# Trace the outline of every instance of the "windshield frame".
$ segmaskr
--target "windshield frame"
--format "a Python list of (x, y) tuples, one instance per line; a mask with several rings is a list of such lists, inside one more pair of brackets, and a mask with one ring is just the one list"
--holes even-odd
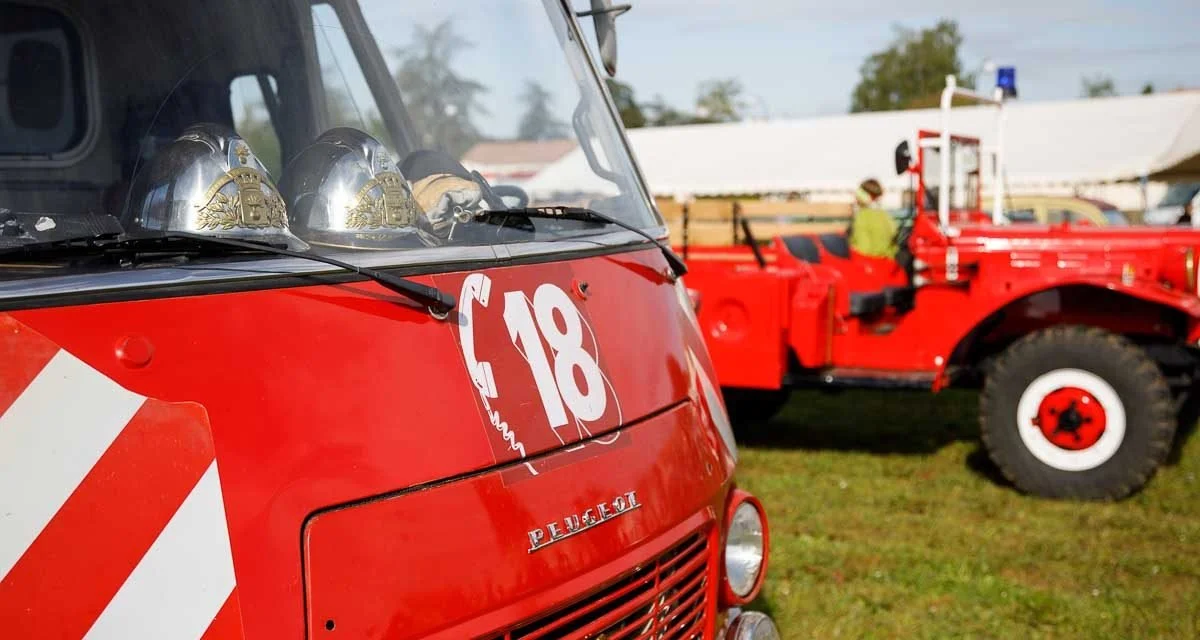
[[(938, 217), (941, 183), (941, 163), (944, 157), (950, 160), (949, 181), (946, 187), (949, 202), (950, 226), (956, 226), (954, 214), (981, 214), (984, 210), (982, 193), (984, 162), (981, 140), (975, 137), (955, 134), (949, 135), (950, 147), (948, 151), (941, 148), (941, 133), (929, 130), (920, 130), (917, 137), (918, 159), (915, 169), (917, 185), (916, 199), (918, 212)], [(970, 150), (969, 154), (973, 159), (974, 169), (967, 172), (959, 172), (957, 151)]]

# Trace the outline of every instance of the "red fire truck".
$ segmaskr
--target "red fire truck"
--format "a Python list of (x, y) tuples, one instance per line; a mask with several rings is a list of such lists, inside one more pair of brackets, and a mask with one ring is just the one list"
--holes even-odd
[[(946, 129), (919, 133), (915, 153), (907, 141), (897, 148), (897, 171), (913, 176), (916, 211), (898, 233), (896, 258), (867, 257), (852, 250), (846, 234), (779, 236), (760, 246), (743, 218), (745, 247), (687, 247), (688, 286), (700, 303), (699, 319), (734, 421), (761, 421), (775, 414), (795, 388), (941, 389), (952, 386), (981, 388), (980, 419), (982, 440), (999, 469), (1021, 490), (1042, 496), (1099, 499), (1123, 498), (1143, 486), (1168, 454), (1176, 431), (1177, 407), (1185, 401), (1196, 377), (1200, 318), (1197, 263), (1200, 233), (1180, 230), (1002, 223), (1003, 197), (998, 193), (992, 219), (981, 211), (981, 155), (978, 139), (952, 135)], [(966, 93), (950, 82), (942, 105), (948, 110), (951, 96)]]
[[(593, 20), (605, 68), (615, 66), (614, 18), (622, 9), (600, 0), (578, 15), (566, 1), (178, 0), (170, 2), (0, 0), (0, 530), (0, 636), (7, 638), (778, 638), (769, 616), (741, 610), (761, 589), (769, 548), (764, 510), (733, 478), (737, 452), (690, 300), (678, 279), (684, 267), (661, 241), (665, 234), (581, 32), (580, 15)], [(537, 202), (513, 185), (491, 185), (457, 161), (473, 140), (514, 136), (572, 135), (616, 193), (588, 203)], [(547, 113), (526, 128), (519, 105), (536, 85)]]

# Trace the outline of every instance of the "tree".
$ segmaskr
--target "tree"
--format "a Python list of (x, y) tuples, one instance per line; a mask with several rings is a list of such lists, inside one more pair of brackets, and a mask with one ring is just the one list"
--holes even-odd
[(731, 78), (708, 81), (699, 85), (696, 105), (699, 118), (711, 122), (734, 122), (742, 119), (742, 114), (746, 107), (745, 102), (742, 98), (743, 88), (740, 81)]
[(1081, 96), (1087, 98), (1109, 97), (1117, 95), (1114, 82), (1111, 77), (1101, 74), (1095, 76), (1083, 78)]
[(555, 118), (550, 106), (552, 102), (552, 95), (537, 82), (532, 80), (527, 80), (525, 88), (520, 97), (521, 102), (525, 105), (526, 110), (519, 123), (517, 138), (524, 140), (544, 140), (561, 138), (566, 135), (566, 124)]
[(698, 85), (695, 112), (679, 109), (667, 103), (664, 98), (658, 95), (648, 102), (640, 103), (636, 101), (632, 86), (610, 79), (608, 86), (626, 128), (669, 126), (740, 121), (748, 105), (742, 98), (743, 87), (737, 79), (719, 79), (703, 82)]
[(671, 126), (739, 121), (746, 106), (745, 101), (740, 98), (743, 91), (741, 83), (735, 79), (719, 79), (701, 83), (697, 88), (696, 109), (695, 113), (675, 108), (667, 103), (661, 96), (657, 96), (651, 101), (641, 105), (640, 109), (644, 116), (646, 126)]
[(636, 99), (633, 87), (612, 78), (606, 78), (607, 86), (623, 123), (625, 127), (630, 129), (643, 127), (647, 125), (647, 119)]
[(1154, 87), (1152, 83), (1146, 83), (1143, 87), (1141, 91), (1141, 95), (1152, 95), (1154, 92)]
[[(391, 135), (377, 110), (371, 109), (363, 114), (360, 104), (353, 100), (348, 89), (342, 89), (346, 86), (344, 77), (340, 75), (340, 71), (333, 68), (322, 68), (322, 73), (327, 113), (330, 127), (349, 127), (361, 130), (377, 139), (388, 148), (395, 149)], [(368, 101), (368, 105), (373, 107), (375, 103)]]
[(241, 117), (235, 117), (235, 129), (244, 140), (269, 173), (276, 179), (280, 179), (282, 166), (280, 143), (263, 103), (260, 101), (252, 103), (244, 103)]
[(670, 105), (660, 96), (656, 96), (653, 100), (641, 106), (645, 114), (647, 126), (657, 127), (662, 126), (673, 126), (696, 123), (696, 117), (692, 114), (680, 110)]
[(395, 79), (406, 102), (406, 106), (423, 147), (439, 148), (456, 157), (460, 156), (483, 137), (472, 120), (475, 115), (488, 113), (479, 100), (479, 96), (488, 91), (486, 86), (474, 80), (460, 76), (452, 67), (453, 57), (470, 44), (455, 33), (451, 22), (447, 19), (431, 29), (418, 25), (414, 27), (413, 42), (409, 47), (394, 50), (400, 62)]
[(914, 103), (926, 101), (933, 95), (939, 94), (945, 84), (945, 75), (956, 75), (961, 86), (974, 88), (975, 80), (974, 74), (964, 74), (958, 52), (963, 40), (956, 21), (942, 19), (933, 27), (917, 31), (896, 27), (896, 37), (886, 48), (869, 56), (860, 68), (860, 79), (852, 94), (851, 112), (894, 110), (912, 108)]

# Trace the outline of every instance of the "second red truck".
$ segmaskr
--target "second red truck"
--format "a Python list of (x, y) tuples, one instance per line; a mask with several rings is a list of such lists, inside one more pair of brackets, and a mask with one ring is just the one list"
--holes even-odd
[(1041, 496), (1117, 500), (1141, 488), (1167, 456), (1174, 439), (1178, 411), (1196, 375), (1200, 317), (1197, 271), (1200, 231), (993, 224), (981, 207), (979, 140), (922, 131), (913, 154), (905, 142), (897, 151), (897, 171), (911, 173), (916, 186), (914, 214), (898, 232), (896, 258), (870, 258), (853, 251), (845, 234), (799, 235), (758, 243), (744, 221), (745, 247), (689, 247), (687, 286), (700, 301), (699, 318), (732, 416), (743, 421), (763, 420), (778, 412), (794, 388), (894, 388), (940, 390), (952, 386), (980, 388), (980, 434), (991, 458), (1018, 489)]

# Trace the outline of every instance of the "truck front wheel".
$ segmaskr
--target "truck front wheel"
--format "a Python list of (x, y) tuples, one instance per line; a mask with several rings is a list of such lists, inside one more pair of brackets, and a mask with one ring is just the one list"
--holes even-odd
[(1011, 345), (996, 361), (986, 377), (980, 402), (981, 437), (992, 460), (1017, 488), (1028, 493), (1051, 498), (1114, 500), (1126, 497), (1143, 487), (1169, 453), (1176, 425), (1174, 405), (1169, 387), (1159, 367), (1143, 350), (1122, 336), (1091, 327), (1063, 326), (1032, 333)]

